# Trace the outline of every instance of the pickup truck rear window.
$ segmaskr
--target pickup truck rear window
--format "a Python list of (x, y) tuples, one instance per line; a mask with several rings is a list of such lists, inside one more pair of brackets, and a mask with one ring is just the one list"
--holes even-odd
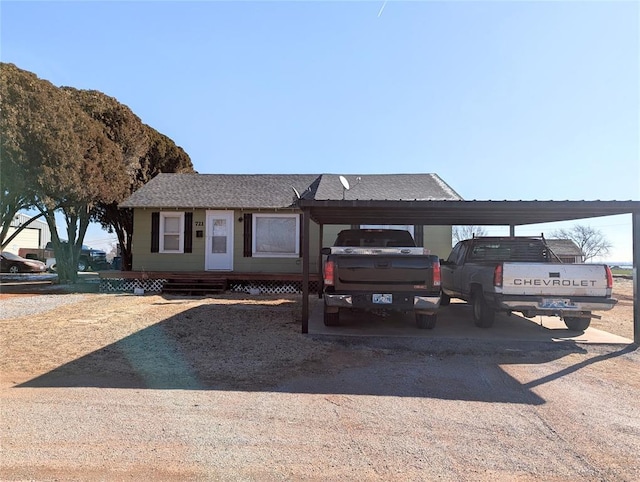
[(347, 230), (340, 233), (333, 246), (342, 247), (415, 247), (415, 243), (409, 231), (370, 230)]
[(468, 257), (468, 261), (520, 261), (533, 262), (537, 261), (544, 262), (549, 260), (549, 253), (547, 248), (542, 242), (526, 242), (505, 240), (507, 241), (498, 241), (478, 242), (474, 243)]

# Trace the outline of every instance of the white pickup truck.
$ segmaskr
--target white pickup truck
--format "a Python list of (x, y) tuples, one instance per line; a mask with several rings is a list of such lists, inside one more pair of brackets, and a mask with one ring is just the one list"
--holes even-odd
[(541, 315), (561, 317), (569, 330), (584, 331), (589, 325), (594, 311), (610, 310), (618, 301), (611, 297), (613, 280), (609, 267), (603, 264), (570, 264), (560, 262), (542, 238), (528, 237), (479, 237), (460, 242), (455, 246), (447, 260), (441, 260), (442, 306), (448, 305), (451, 297), (460, 298), (472, 304), (474, 321), (478, 327), (492, 327), (496, 311), (519, 312), (526, 317)]

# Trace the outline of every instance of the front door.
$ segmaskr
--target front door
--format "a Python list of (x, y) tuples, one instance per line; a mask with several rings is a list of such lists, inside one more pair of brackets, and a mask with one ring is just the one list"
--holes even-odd
[(205, 266), (207, 270), (216, 270), (231, 271), (233, 268), (233, 211), (207, 211), (206, 232), (206, 245)]

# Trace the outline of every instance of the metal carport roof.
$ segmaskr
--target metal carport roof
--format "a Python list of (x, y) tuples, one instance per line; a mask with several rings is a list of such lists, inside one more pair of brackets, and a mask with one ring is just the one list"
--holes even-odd
[(319, 224), (401, 224), (438, 225), (520, 225), (572, 220), (630, 213), (635, 211), (640, 212), (640, 201), (470, 201), (458, 200), (399, 201), (355, 200), (350, 201), (336, 200), (308, 200), (300, 199), (299, 206), (304, 210), (308, 211), (312, 220)]
[(583, 219), (622, 214), (632, 214), (633, 235), (634, 299), (634, 342), (640, 345), (640, 296), (637, 275), (640, 264), (640, 201), (510, 201), (416, 200), (412, 201), (388, 200), (316, 200), (303, 198), (298, 200), (298, 206), (303, 212), (303, 286), (302, 333), (308, 333), (309, 307), (308, 303), (309, 259), (309, 225), (311, 219), (321, 226), (328, 224), (401, 224), (430, 225), (504, 225), (513, 226)]

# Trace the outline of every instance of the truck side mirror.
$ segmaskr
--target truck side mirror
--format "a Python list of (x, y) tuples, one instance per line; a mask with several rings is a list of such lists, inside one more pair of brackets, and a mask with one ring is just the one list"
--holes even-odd
[(321, 249), (321, 254), (324, 255), (330, 255), (331, 253), (331, 248), (327, 247), (325, 247)]

